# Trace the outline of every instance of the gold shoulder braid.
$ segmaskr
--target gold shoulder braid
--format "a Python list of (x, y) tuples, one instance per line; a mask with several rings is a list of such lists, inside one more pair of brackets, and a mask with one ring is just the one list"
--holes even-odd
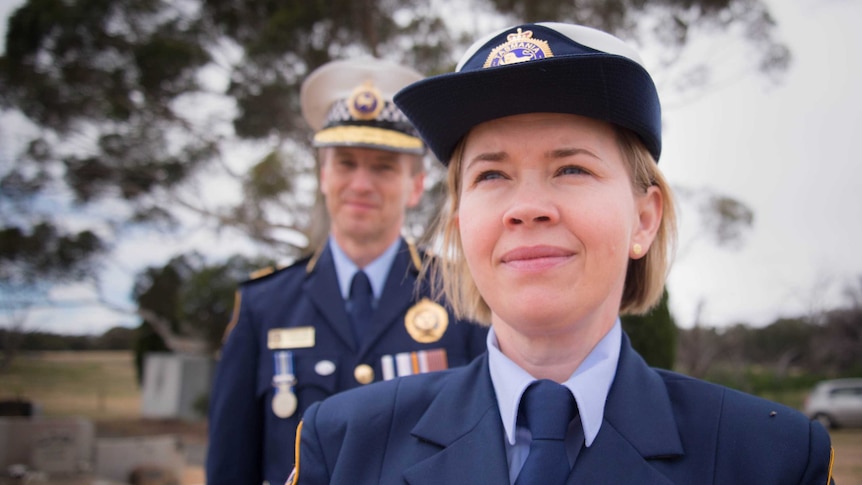
[(224, 343), (227, 339), (232, 330), (234, 329), (238, 322), (240, 310), (241, 302), (241, 292), (236, 289), (235, 294), (234, 305), (231, 319), (226, 327), (222, 337), (222, 343)]
[(254, 271), (250, 272), (248, 276), (250, 280), (257, 279), (268, 275), (273, 273), (276, 268), (272, 266), (261, 268)]
[(415, 243), (412, 238), (406, 238), (406, 240), (411, 257), (414, 266), (417, 271), (421, 271), (422, 263), (421, 258)]
[(326, 243), (325, 242), (319, 246), (314, 252), (306, 265), (306, 272), (307, 274), (311, 273), (314, 269), (322, 253)]
[(297, 428), (295, 442), (295, 465), (293, 469), (286, 482), (286, 485), (297, 485), (299, 478), (300, 456), (301, 433), (303, 425), (303, 421), (300, 422)]

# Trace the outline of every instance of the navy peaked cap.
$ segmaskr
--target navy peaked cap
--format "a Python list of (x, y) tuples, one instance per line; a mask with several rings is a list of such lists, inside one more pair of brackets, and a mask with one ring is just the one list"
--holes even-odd
[(661, 151), (661, 108), (656, 87), (635, 50), (616, 37), (593, 28), (563, 23), (536, 23), (516, 26), (494, 33), (474, 43), (462, 58), (454, 72), (428, 78), (408, 85), (395, 95), (394, 101), (409, 119), (438, 159), (447, 166), (457, 144), (474, 126), (495, 119), (524, 113), (547, 112), (575, 114), (609, 122), (630, 130), (637, 134), (654, 158), (658, 161)]

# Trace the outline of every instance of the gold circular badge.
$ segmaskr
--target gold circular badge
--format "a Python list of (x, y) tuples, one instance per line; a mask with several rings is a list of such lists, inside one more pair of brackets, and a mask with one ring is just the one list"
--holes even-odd
[(371, 383), (374, 379), (374, 371), (372, 367), (366, 364), (360, 364), (355, 368), (354, 372), (354, 376), (357, 382), (364, 385)]
[(405, 316), (405, 326), (410, 336), (416, 341), (420, 343), (432, 343), (438, 341), (444, 334), (448, 326), (448, 314), (442, 306), (426, 298), (423, 299), (410, 308)]

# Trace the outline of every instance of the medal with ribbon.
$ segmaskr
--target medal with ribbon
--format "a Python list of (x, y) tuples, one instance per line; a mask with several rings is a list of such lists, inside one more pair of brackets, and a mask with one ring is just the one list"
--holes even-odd
[(297, 408), (297, 398), (292, 388), (296, 383), (293, 365), (293, 355), (291, 351), (278, 351), (273, 353), (274, 361), (274, 368), (273, 385), (275, 388), (275, 393), (271, 404), (273, 413), (280, 418), (287, 418), (293, 415)]

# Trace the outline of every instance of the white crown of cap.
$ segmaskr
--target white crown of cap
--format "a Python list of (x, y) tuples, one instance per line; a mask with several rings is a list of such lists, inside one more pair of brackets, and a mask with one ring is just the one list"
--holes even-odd
[[(539, 25), (555, 31), (584, 46), (603, 52), (628, 58), (645, 68), (639, 54), (631, 47), (620, 39), (610, 34), (590, 27), (556, 22), (539, 22), (534, 25)], [(474, 43), (465, 53), (457, 65), (455, 71), (459, 72), (468, 61), (488, 42), (496, 36), (513, 28), (509, 27), (485, 36)]]
[(391, 101), (395, 93), (404, 87), (424, 78), (419, 72), (391, 61), (374, 58), (360, 58), (354, 59), (332, 61), (321, 66), (306, 77), (300, 89), (300, 100), (302, 115), (315, 132), (323, 127), (332, 104), (339, 100), (347, 99), (358, 86), (370, 81), (387, 101)]

